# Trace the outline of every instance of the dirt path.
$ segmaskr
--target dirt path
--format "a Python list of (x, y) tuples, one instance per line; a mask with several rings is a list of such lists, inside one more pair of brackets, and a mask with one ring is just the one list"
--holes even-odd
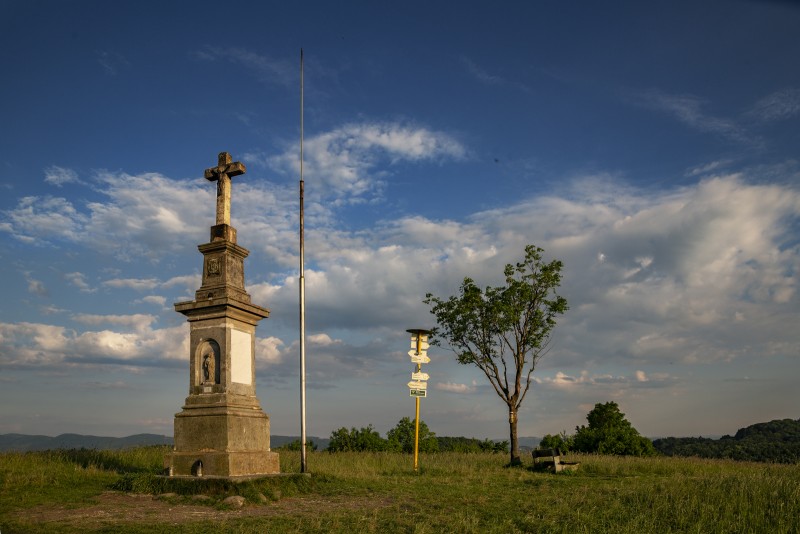
[(16, 513), (17, 518), (40, 525), (51, 523), (66, 525), (89, 527), (125, 523), (156, 523), (166, 525), (200, 521), (214, 521), (227, 520), (245, 517), (275, 517), (285, 515), (318, 515), (328, 510), (339, 509), (356, 509), (360, 510), (382, 508), (391, 505), (390, 499), (370, 499), (362, 497), (327, 497), (309, 496), (290, 498), (258, 505), (247, 503), (241, 508), (220, 510), (212, 505), (204, 505), (155, 497), (151, 495), (128, 494), (117, 492), (105, 492), (96, 498), (96, 504), (78, 508), (69, 508), (61, 506), (42, 505)]

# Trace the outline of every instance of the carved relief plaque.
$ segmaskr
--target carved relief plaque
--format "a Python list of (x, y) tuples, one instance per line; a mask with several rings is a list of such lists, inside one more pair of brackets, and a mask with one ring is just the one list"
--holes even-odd
[(207, 262), (207, 272), (208, 276), (219, 276), (221, 273), (221, 269), (220, 262), (219, 258), (209, 258)]

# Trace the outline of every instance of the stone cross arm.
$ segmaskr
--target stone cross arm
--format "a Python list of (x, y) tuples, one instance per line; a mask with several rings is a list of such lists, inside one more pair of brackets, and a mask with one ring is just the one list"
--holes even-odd
[(233, 162), (230, 154), (226, 152), (221, 152), (218, 157), (218, 166), (206, 169), (204, 175), (209, 181), (217, 181), (216, 220), (216, 225), (223, 224), (230, 225), (230, 201), (231, 195), (230, 178), (246, 173), (246, 167), (240, 162)]

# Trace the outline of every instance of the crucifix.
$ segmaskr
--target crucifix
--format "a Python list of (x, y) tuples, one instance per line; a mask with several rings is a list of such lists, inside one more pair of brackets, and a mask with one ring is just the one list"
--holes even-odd
[(175, 310), (186, 317), (189, 323), (188, 351), (189, 373), (189, 394), (180, 413), (175, 414), (173, 449), (164, 459), (171, 477), (214, 477), (234, 479), (280, 473), (279, 455), (270, 449), (270, 422), (256, 395), (256, 325), (269, 316), (269, 310), (253, 303), (245, 288), (244, 261), (250, 252), (236, 243), (236, 230), (231, 224), (231, 179), (247, 172), (242, 162), (233, 162), (230, 153), (220, 152), (217, 166), (205, 169), (204, 178), (217, 183), (216, 224), (210, 228), (210, 241), (197, 246), (203, 256), (202, 283), (193, 300), (175, 303)]
[(240, 162), (232, 162), (232, 158), (230, 154), (226, 152), (221, 152), (218, 157), (218, 166), (206, 169), (204, 175), (209, 181), (217, 181), (216, 220), (216, 225), (225, 224), (230, 226), (231, 178), (246, 173), (245, 165)]

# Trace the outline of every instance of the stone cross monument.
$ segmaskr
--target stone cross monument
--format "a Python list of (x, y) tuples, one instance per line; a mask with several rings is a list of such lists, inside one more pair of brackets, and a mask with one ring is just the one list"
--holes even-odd
[(219, 153), (218, 166), (204, 170), (206, 179), (217, 182), (216, 221), (210, 232), (210, 242), (197, 247), (204, 257), (202, 284), (192, 301), (175, 303), (175, 310), (187, 317), (190, 325), (189, 372), (189, 394), (181, 412), (174, 416), (174, 451), (166, 456), (165, 463), (171, 476), (238, 477), (279, 473), (278, 454), (270, 451), (269, 417), (262, 409), (256, 396), (255, 379), (255, 332), (257, 323), (269, 315), (268, 309), (252, 304), (244, 285), (244, 260), (250, 252), (236, 243), (236, 230), (230, 224), (231, 178), (246, 173), (245, 166), (239, 162), (233, 162), (229, 153)]

